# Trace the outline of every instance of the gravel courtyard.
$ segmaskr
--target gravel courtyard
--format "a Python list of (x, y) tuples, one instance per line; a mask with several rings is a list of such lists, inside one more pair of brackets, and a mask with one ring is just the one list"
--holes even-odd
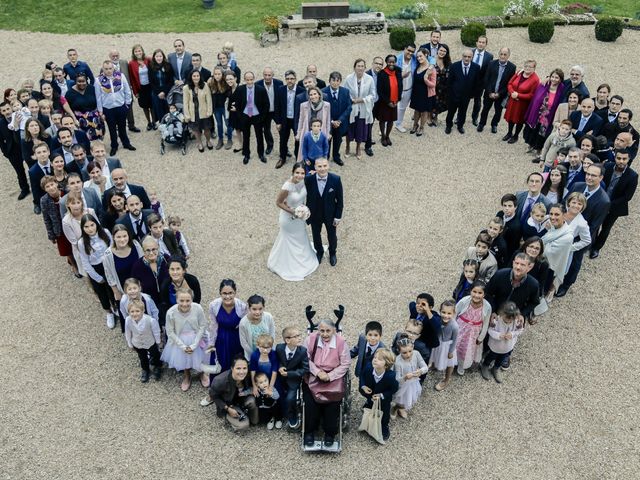
[[(139, 383), (138, 357), (129, 351), (118, 329), (106, 329), (100, 307), (86, 282), (75, 279), (46, 237), (42, 219), (33, 214), (30, 198), (17, 203), (18, 186), (9, 163), (0, 161), (0, 200), (3, 220), (0, 234), (2, 329), (0, 337), (2, 399), (0, 405), (0, 479), (356, 478), (576, 478), (585, 479), (635, 478), (640, 470), (639, 344), (634, 315), (640, 305), (637, 284), (640, 194), (631, 202), (631, 216), (618, 222), (599, 260), (585, 260), (582, 274), (572, 290), (520, 339), (503, 385), (484, 381), (478, 373), (455, 378), (446, 392), (435, 393), (433, 372), (408, 420), (391, 422), (391, 441), (383, 448), (356, 431), (361, 401), (356, 391), (350, 432), (344, 436), (344, 452), (335, 456), (303, 454), (297, 434), (253, 428), (244, 436), (233, 435), (215, 415), (214, 407), (199, 407), (204, 391), (196, 381), (186, 395), (179, 390), (179, 376), (167, 371), (161, 382)], [(305, 282), (288, 283), (268, 271), (265, 263), (278, 229), (275, 196), (290, 170), (275, 170), (275, 151), (265, 166), (254, 156), (247, 167), (230, 151), (198, 153), (192, 143), (186, 157), (173, 148), (160, 157), (158, 132), (131, 134), (137, 152), (118, 151), (132, 182), (156, 188), (168, 214), (180, 214), (193, 252), (190, 269), (202, 282), (204, 309), (215, 296), (221, 278), (235, 278), (241, 299), (257, 292), (265, 296), (279, 332), (288, 323), (305, 327), (304, 306), (311, 304), (325, 317), (340, 303), (346, 306), (345, 334), (351, 345), (367, 320), (381, 320), (387, 343), (407, 317), (407, 302), (423, 291), (432, 292), (438, 304), (452, 293), (466, 249), (499, 207), (500, 195), (523, 188), (526, 175), (533, 169), (522, 142), (510, 146), (499, 140), (506, 126), (502, 122), (498, 135), (476, 133), (469, 123), (466, 136), (431, 128), (420, 138), (392, 132), (393, 148), (374, 147), (375, 157), (348, 158), (344, 167), (331, 166), (342, 178), (345, 190), (345, 215), (339, 229), (338, 266), (332, 269), (326, 260)], [(5, 68), (0, 71), (1, 88), (15, 87), (23, 77), (37, 79), (46, 61), (64, 62), (67, 48), (74, 46), (95, 71), (112, 46), (128, 59), (132, 44), (140, 42), (150, 54), (156, 46), (171, 52), (174, 37), (184, 38), (188, 51), (201, 53), (207, 69), (225, 40), (233, 40), (241, 69), (260, 72), (268, 63), (281, 79), (286, 68), (294, 68), (300, 75), (308, 62), (318, 63), (320, 77), (326, 80), (333, 69), (349, 74), (354, 58), (390, 54), (387, 35), (289, 41), (264, 49), (247, 33), (184, 34), (62, 35), (0, 31)], [(489, 51), (508, 45), (519, 68), (529, 57), (538, 61), (537, 73), (543, 78), (554, 68), (583, 63), (590, 92), (607, 81), (637, 115), (632, 122), (640, 126), (640, 70), (635, 54), (640, 32), (627, 30), (614, 45), (596, 42), (592, 27), (559, 27), (549, 45), (530, 44), (525, 29), (489, 30)], [(442, 33), (456, 61), (461, 49), (458, 31)], [(136, 107), (138, 126), (144, 126), (141, 110)], [(427, 34), (419, 33), (418, 43), (426, 42)]]

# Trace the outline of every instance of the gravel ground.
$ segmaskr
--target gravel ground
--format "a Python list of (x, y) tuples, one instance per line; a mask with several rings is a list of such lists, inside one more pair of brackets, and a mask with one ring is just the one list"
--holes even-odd
[[(455, 378), (447, 392), (435, 393), (433, 373), (409, 420), (392, 422), (392, 440), (382, 449), (364, 435), (351, 432), (344, 437), (344, 451), (338, 456), (307, 455), (300, 452), (298, 435), (255, 428), (242, 437), (229, 433), (212, 409), (197, 405), (204, 392), (199, 384), (183, 395), (177, 375), (168, 372), (160, 383), (139, 384), (137, 356), (128, 351), (118, 330), (107, 330), (99, 306), (86, 284), (73, 278), (46, 238), (41, 219), (33, 215), (29, 200), (16, 203), (17, 186), (10, 166), (0, 162), (3, 223), (0, 251), (5, 267), (0, 294), (5, 328), (0, 335), (2, 397), (0, 459), (0, 478), (25, 479), (56, 478), (320, 478), (429, 475), (433, 478), (633, 478), (640, 469), (638, 442), (638, 337), (632, 333), (632, 311), (637, 310), (637, 296), (627, 301), (631, 275), (640, 265), (629, 244), (639, 238), (638, 196), (634, 199), (630, 217), (619, 222), (599, 260), (585, 262), (582, 275), (570, 293), (521, 338), (503, 385), (485, 381), (477, 374)], [(119, 152), (133, 182), (158, 188), (167, 213), (181, 214), (194, 253), (190, 270), (201, 279), (205, 309), (223, 276), (236, 279), (242, 299), (257, 291), (265, 296), (279, 329), (288, 324), (304, 325), (304, 307), (311, 302), (323, 316), (340, 303), (346, 305), (345, 332), (350, 343), (367, 320), (381, 320), (387, 342), (406, 319), (406, 303), (422, 290), (432, 292), (439, 303), (451, 293), (465, 249), (498, 208), (501, 194), (521, 188), (531, 167), (522, 143), (508, 146), (498, 140), (500, 135), (488, 133), (445, 136), (442, 129), (429, 129), (421, 139), (393, 132), (393, 148), (374, 147), (377, 155), (333, 169), (344, 179), (346, 210), (339, 232), (338, 266), (332, 269), (326, 262), (303, 283), (288, 283), (266, 270), (267, 256), (277, 233), (276, 193), (288, 172), (274, 169), (275, 154), (265, 166), (255, 159), (246, 167), (230, 152), (199, 154), (193, 146), (185, 158), (173, 150), (160, 158), (157, 133), (133, 134), (137, 152)], [(638, 112), (638, 66), (629, 53), (640, 40), (640, 32), (628, 31), (613, 45), (595, 42), (592, 26), (558, 28), (551, 45), (529, 44), (524, 28), (489, 31), (491, 52), (506, 44), (513, 49), (512, 59), (520, 66), (526, 58), (538, 59), (541, 77), (558, 65), (567, 70), (575, 62), (585, 63), (590, 90), (605, 80)], [(263, 50), (249, 34), (183, 34), (188, 50), (202, 52), (208, 67), (218, 46), (233, 39), (242, 69), (261, 70), (266, 56), (280, 78), (286, 66), (301, 72), (310, 60), (318, 62), (322, 79), (334, 68), (348, 74), (354, 58), (389, 52), (387, 35), (289, 41)], [(125, 53), (139, 40), (149, 52), (159, 45), (170, 50), (174, 35), (64, 36), (3, 31), (0, 37), (8, 67), (0, 71), (0, 86), (15, 86), (23, 76), (35, 77), (48, 59), (63, 62), (66, 49), (74, 45), (94, 68), (113, 45)], [(458, 32), (445, 32), (443, 39), (459, 52)], [(319, 473), (329, 464), (331, 473)]]

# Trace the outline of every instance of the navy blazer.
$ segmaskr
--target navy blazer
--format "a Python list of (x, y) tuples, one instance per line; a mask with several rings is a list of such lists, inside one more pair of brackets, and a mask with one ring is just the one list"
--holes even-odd
[[(359, 391), (367, 400), (367, 406), (371, 405), (373, 395), (382, 394), (383, 396), (380, 403), (386, 403), (390, 404), (394, 394), (398, 391), (399, 386), (394, 370), (386, 370), (379, 382), (375, 382), (373, 374), (373, 366), (368, 364), (365, 368), (360, 377), (359, 386)], [(366, 394), (363, 390), (364, 385), (368, 387), (372, 390), (372, 394)]]
[[(628, 166), (621, 176), (613, 190), (610, 197), (611, 202), (610, 207), (609, 214), (616, 217), (628, 215), (628, 205), (633, 197), (638, 185), (638, 174)], [(608, 189), (612, 179), (615, 167), (615, 162), (607, 162), (605, 165), (604, 182), (607, 189)]]
[[(73, 134), (73, 144), (78, 144), (84, 147), (88, 156), (90, 153), (90, 142), (85, 132), (78, 129)], [(61, 149), (63, 147), (55, 136), (51, 142), (52, 151)]]
[[(137, 240), (143, 237), (136, 234), (136, 230), (133, 226), (129, 214), (127, 213), (117, 220), (116, 221), (116, 225), (118, 224), (125, 225), (129, 231), (132, 238)], [(150, 229), (147, 225), (147, 219), (150, 214), (154, 213), (154, 211), (150, 209), (142, 209), (141, 214), (142, 220), (147, 233), (145, 235), (150, 233)], [(160, 305), (157, 301), (158, 305)]]
[[(201, 66), (200, 69), (201, 79), (205, 82), (206, 82), (210, 79), (212, 75), (211, 71)], [(188, 79), (190, 74), (194, 70), (192, 64), (186, 74), (186, 78)], [(185, 82), (186, 84), (186, 79)]]
[[(139, 185), (128, 184), (129, 189), (132, 195), (138, 196), (142, 203), (144, 209), (151, 209), (151, 203), (149, 198), (144, 187)], [(115, 186), (106, 190), (103, 195), (102, 200), (103, 209), (107, 211), (110, 199), (113, 194), (116, 190)]]
[(177, 55), (174, 51), (168, 55), (168, 60), (171, 65), (173, 72), (173, 77), (174, 81), (179, 79), (181, 77), (183, 82), (186, 83), (186, 76), (188, 71), (192, 69), (192, 56), (190, 52), (185, 51), (184, 53), (183, 60), (180, 71), (180, 75), (178, 74), (177, 65)]
[[(516, 193), (517, 202), (517, 206), (515, 214), (515, 217), (520, 220), (525, 203), (528, 196), (528, 191), (520, 191)], [(540, 193), (538, 200), (534, 203), (543, 203), (547, 211), (550, 209), (551, 203), (544, 194)], [(526, 221), (526, 219), (523, 220)]]
[(37, 162), (29, 168), (28, 174), (31, 186), (31, 190), (33, 198), (34, 205), (40, 206), (40, 199), (46, 192), (41, 188), (40, 184), (41, 180), (45, 175), (43, 171), (38, 162)]
[[(287, 86), (282, 84), (275, 92), (274, 120), (277, 125), (282, 125), (285, 123), (287, 116)], [(295, 97), (301, 94), (305, 93), (305, 88), (296, 86), (295, 89)], [(295, 104), (296, 102), (294, 97), (294, 120), (295, 118)], [(294, 129), (297, 128), (297, 122), (294, 121)]]
[(332, 224), (335, 219), (341, 219), (343, 211), (343, 190), (341, 180), (339, 176), (329, 172), (326, 184), (322, 197), (320, 195), (315, 174), (305, 176), (305, 186), (307, 190), (307, 200), (306, 205), (310, 209), (311, 215), (307, 222), (308, 224), (321, 223)]
[(10, 158), (12, 155), (15, 159), (21, 156), (21, 150), (20, 143), (17, 132), (12, 131), (8, 128), (9, 122), (4, 118), (0, 118), (0, 148), (5, 157)]
[(589, 132), (594, 136), (598, 135), (604, 123), (604, 122), (600, 116), (594, 113), (593, 112), (582, 131), (578, 130), (582, 116), (582, 112), (578, 111), (575, 111), (571, 113), (569, 118), (572, 123), (572, 128), (577, 130), (574, 134), (577, 142), (580, 138)]
[[(368, 344), (366, 337), (362, 334), (359, 334), (358, 342), (356, 346), (352, 347), (350, 354), (351, 358), (357, 358), (355, 369), (355, 375), (359, 378), (363, 368), (363, 364), (366, 351)], [(380, 341), (376, 349), (385, 348), (384, 342)]]
[[(581, 166), (579, 171), (575, 174), (571, 180), (569, 180), (569, 175), (567, 175), (567, 179), (566, 190), (570, 192), (570, 190), (574, 184), (585, 181), (585, 174), (584, 170)], [(567, 161), (560, 164), (566, 168), (569, 173), (570, 170), (570, 163)]]
[[(588, 223), (590, 228), (591, 238), (595, 239), (600, 228), (610, 209), (611, 202), (605, 189), (601, 185), (600, 188), (587, 199), (587, 205), (582, 214), (584, 218)], [(580, 182), (574, 184), (569, 193), (578, 192), (583, 193), (587, 187), (585, 182)]]
[(334, 99), (331, 88), (330, 86), (323, 89), (324, 100), (330, 103), (331, 121), (340, 121), (339, 133), (341, 136), (346, 135), (349, 125), (349, 121), (352, 108), (352, 102), (349, 90), (343, 87), (339, 87), (338, 92), (337, 99)]
[(469, 66), (468, 74), (465, 76), (463, 72), (462, 61), (456, 61), (450, 67), (448, 81), (449, 102), (461, 102), (469, 99), (473, 94), (475, 86), (479, 78), (480, 72), (480, 67), (472, 61)]
[(287, 376), (283, 377), (279, 375), (283, 385), (287, 385), (288, 389), (295, 389), (299, 388), (304, 375), (309, 372), (309, 367), (307, 349), (301, 345), (297, 347), (291, 360), (287, 360), (286, 355), (286, 344), (283, 343), (276, 345), (276, 354), (280, 367), (286, 368), (287, 372)]

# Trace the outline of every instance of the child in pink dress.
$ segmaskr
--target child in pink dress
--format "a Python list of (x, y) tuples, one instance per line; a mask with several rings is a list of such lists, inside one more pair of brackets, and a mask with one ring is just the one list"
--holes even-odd
[(490, 304), (485, 298), (485, 283), (477, 281), (472, 284), (471, 290), (469, 295), (462, 298), (456, 305), (456, 319), (459, 328), (456, 347), (458, 363), (457, 372), (460, 375), (464, 375), (464, 371), (469, 368), (474, 364), (478, 364), (482, 356), (482, 347), (483, 341), (486, 335), (492, 310)]

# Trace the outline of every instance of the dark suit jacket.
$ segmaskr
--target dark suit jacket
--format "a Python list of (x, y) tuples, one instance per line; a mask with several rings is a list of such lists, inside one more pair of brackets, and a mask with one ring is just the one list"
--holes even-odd
[[(361, 374), (359, 384), (359, 392), (367, 399), (366, 406), (370, 406), (372, 402), (372, 396), (378, 394), (382, 394), (381, 406), (383, 404), (390, 405), (393, 395), (397, 392), (399, 385), (393, 370), (387, 370), (384, 374), (380, 381), (376, 382), (373, 376), (373, 365), (368, 365)], [(361, 389), (365, 386), (369, 387), (372, 391), (372, 394), (367, 394)]]
[(487, 67), (484, 78), (484, 82), (485, 94), (492, 93), (499, 93), (500, 99), (504, 99), (508, 95), (507, 87), (510, 79), (515, 75), (516, 67), (512, 62), (508, 61), (505, 67), (504, 73), (500, 80), (497, 91), (496, 90), (496, 85), (500, 69), (499, 60), (493, 60)]
[[(226, 413), (225, 408), (227, 406), (233, 406), (232, 402), (237, 393), (238, 388), (236, 382), (232, 377), (231, 370), (227, 370), (214, 378), (209, 387), (209, 394), (215, 403), (216, 405), (216, 413), (218, 417), (224, 417)], [(251, 386), (250, 376), (248, 374), (244, 381), (244, 388), (249, 389)]]
[[(362, 365), (364, 361), (368, 342), (366, 338), (363, 334), (359, 334), (358, 343), (351, 349), (350, 354), (351, 358), (355, 358), (357, 357), (355, 369), (355, 375), (359, 378), (363, 370), (366, 365)], [(385, 348), (384, 342), (380, 341), (376, 349)]]
[(311, 215), (306, 223), (323, 223), (332, 224), (335, 219), (341, 219), (343, 211), (343, 190), (341, 180), (339, 176), (329, 172), (327, 180), (322, 197), (320, 195), (315, 174), (309, 175), (305, 177), (305, 185), (308, 193), (306, 206), (310, 209)]
[[(90, 152), (90, 142), (87, 137), (86, 133), (78, 129), (74, 132), (73, 137), (73, 144), (77, 144), (82, 145), (85, 149), (85, 151), (89, 156)], [(52, 150), (58, 150), (62, 147), (57, 138), (53, 138), (51, 144)]]
[[(142, 203), (144, 209), (150, 209), (151, 207), (150, 199), (149, 198), (144, 187), (139, 185), (128, 184), (129, 189), (132, 195), (138, 196)], [(116, 190), (114, 186), (109, 189), (105, 190), (102, 200), (103, 208), (106, 211), (108, 208), (109, 202), (111, 197)]]
[[(316, 78), (316, 86), (321, 89), (322, 89), (326, 88), (327, 84), (322, 79)], [(303, 80), (304, 79), (302, 79), (298, 81), (297, 86), (298, 86), (304, 89)]]
[[(569, 175), (567, 178), (566, 191), (570, 191), (573, 185), (577, 183), (585, 181), (585, 176), (584, 169), (581, 167), (579, 171), (575, 174), (571, 181), (569, 181)], [(569, 173), (570, 170), (570, 163), (567, 161), (560, 164), (566, 168)]]
[(601, 134), (607, 138), (609, 145), (613, 145), (615, 139), (619, 133), (626, 132), (631, 133), (633, 140), (632, 146), (626, 148), (630, 151), (630, 163), (637, 156), (640, 140), (640, 133), (630, 124), (625, 127), (620, 127), (617, 121), (612, 123), (605, 123), (601, 130)]
[[(85, 207), (93, 209), (99, 219), (103, 216), (103, 210), (100, 198), (99, 197), (95, 190), (87, 188), (83, 188), (82, 193), (85, 199), (86, 203)], [(60, 199), (59, 206), (60, 212), (63, 218), (67, 211), (66, 204), (67, 198), (67, 194)]]
[[(275, 91), (274, 120), (277, 125), (285, 124), (287, 112), (287, 85), (282, 85)], [(295, 96), (305, 93), (305, 89), (301, 87), (295, 86)], [(294, 97), (294, 129), (297, 128), (297, 122), (295, 122), (295, 107), (296, 101)]]
[(0, 148), (5, 157), (10, 158), (19, 158), (21, 155), (20, 143), (17, 132), (12, 131), (8, 127), (8, 121), (4, 118), (0, 118)]
[(475, 85), (478, 80), (480, 72), (480, 67), (476, 64), (472, 62), (470, 63), (467, 75), (465, 77), (463, 70), (462, 61), (458, 61), (451, 64), (448, 81), (449, 103), (458, 103), (468, 101), (473, 95)]
[(287, 372), (287, 376), (285, 377), (280, 376), (283, 385), (287, 385), (288, 389), (297, 389), (300, 385), (304, 374), (309, 373), (309, 367), (307, 349), (302, 346), (298, 346), (291, 360), (287, 360), (285, 348), (286, 344), (283, 343), (276, 345), (276, 355), (280, 366), (286, 368)]
[[(592, 239), (595, 239), (599, 229), (607, 215), (609, 211), (611, 203), (609, 197), (604, 188), (601, 187), (587, 199), (587, 205), (585, 209), (582, 213), (584, 219), (588, 222)], [(583, 193), (586, 188), (586, 183), (582, 182), (574, 184), (569, 193), (578, 192)]]
[[(178, 242), (175, 235), (171, 229), (165, 228), (163, 231), (163, 240), (167, 248), (172, 256), (175, 255), (182, 256), (182, 252), (179, 248)], [(195, 300), (195, 290), (194, 292), (194, 302)], [(188, 282), (190, 286), (192, 285)]]
[[(206, 82), (210, 79), (212, 75), (211, 71), (201, 66), (199, 72), (200, 70), (201, 77), (204, 82)], [(193, 66), (191, 65), (185, 76), (186, 79), (188, 79), (190, 74), (193, 70)]]
[(29, 168), (28, 174), (31, 186), (31, 190), (34, 204), (40, 207), (40, 200), (42, 196), (46, 193), (40, 186), (40, 181), (45, 175), (43, 171), (38, 162), (37, 162)]
[(518, 287), (514, 289), (511, 282), (511, 278), (512, 268), (504, 268), (497, 271), (491, 278), (486, 289), (486, 298), (491, 305), (494, 312), (507, 300), (513, 301), (517, 305), (525, 319), (530, 317), (539, 302), (539, 283), (533, 276), (528, 274)]
[(331, 119), (333, 121), (339, 120), (341, 123), (339, 130), (340, 135), (345, 135), (349, 126), (349, 120), (352, 108), (352, 103), (349, 90), (343, 87), (339, 87), (336, 101), (333, 97), (331, 87), (326, 87), (323, 91), (324, 100), (330, 103)]
[(179, 79), (181, 75), (182, 80), (186, 83), (186, 75), (188, 71), (192, 68), (192, 57), (190, 52), (185, 51), (184, 54), (179, 77), (177, 67), (177, 56), (175, 52), (173, 52), (168, 55), (168, 60), (171, 65), (173, 72), (173, 77), (174, 81)]
[[(628, 166), (621, 176), (613, 190), (610, 199), (610, 206), (609, 215), (616, 216), (628, 216), (628, 205), (632, 198), (637, 188), (638, 182), (638, 174)], [(605, 165), (604, 182), (607, 189), (608, 189), (612, 179), (615, 167), (615, 162), (607, 162)]]
[[(236, 89), (229, 101), (235, 103), (236, 112), (241, 126), (247, 123), (249, 117), (243, 113), (247, 103), (247, 85), (239, 85)], [(263, 121), (265, 116), (269, 111), (269, 102), (268, 95), (264, 87), (258, 85), (254, 85), (254, 104), (257, 110), (256, 116), (258, 122)]]
[[(273, 78), (272, 81), (273, 86), (274, 104), (274, 110), (273, 114), (275, 119), (276, 100), (276, 96), (278, 91), (281, 86), (283, 86), (283, 82), (281, 80)], [(264, 90), (267, 91), (266, 87), (264, 85), (264, 80), (259, 80), (254, 83), (266, 89)], [(267, 93), (267, 98), (268, 96), (268, 91)]]
[[(526, 200), (528, 196), (528, 191), (521, 191), (516, 193), (517, 202), (517, 206), (515, 216), (515, 218), (520, 219)], [(549, 207), (551, 206), (551, 202), (541, 193), (538, 198), (538, 200), (534, 203), (543, 203), (548, 211)]]
[(578, 128), (583, 114), (579, 111), (575, 111), (570, 114), (570, 118), (569, 118), (572, 123), (572, 128), (576, 130), (574, 136), (578, 142), (580, 138), (586, 134), (591, 131), (593, 136), (597, 136), (604, 123), (601, 117), (594, 113), (590, 117), (583, 129), (584, 130), (579, 131)]
[[(141, 237), (137, 235), (136, 230), (131, 221), (129, 214), (127, 213), (115, 222), (118, 224), (125, 225), (129, 231), (131, 235), (131, 237), (137, 240), (141, 238)], [(150, 231), (150, 229), (147, 225), (147, 217), (151, 214), (155, 212), (150, 209), (143, 209), (141, 212), (142, 219), (147, 235)]]
[[(118, 158), (112, 157), (108, 157), (106, 160), (110, 172), (117, 168), (124, 168), (121, 162)], [(88, 162), (83, 168), (81, 174), (85, 181), (90, 178), (88, 171), (87, 173), (87, 168)], [(93, 160), (93, 157), (88, 157), (88, 161)]]
[[(479, 95), (484, 90), (485, 86), (484, 79), (485, 79), (488, 67), (493, 60), (493, 54), (485, 50), (482, 59), (482, 63), (479, 65), (480, 69), (474, 90), (474, 95)], [(473, 53), (473, 58), (475, 58), (477, 48), (472, 49)]]

